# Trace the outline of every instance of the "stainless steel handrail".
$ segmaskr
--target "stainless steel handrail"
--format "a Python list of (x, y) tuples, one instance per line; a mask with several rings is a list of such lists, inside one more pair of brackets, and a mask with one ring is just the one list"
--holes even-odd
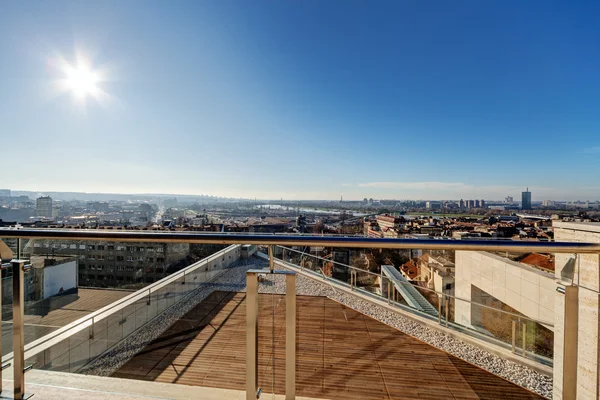
[(84, 240), (100, 240), (120, 242), (159, 242), (163, 243), (230, 244), (280, 245), (293, 246), (319, 246), (365, 248), (413, 249), (432, 250), (494, 251), (596, 254), (600, 253), (600, 243), (566, 242), (499, 241), (473, 240), (392, 239), (388, 238), (338, 237), (286, 235), (269, 235), (214, 233), (182, 232), (128, 231), (72, 229), (7, 229), (0, 231), (0, 238), (39, 239)]

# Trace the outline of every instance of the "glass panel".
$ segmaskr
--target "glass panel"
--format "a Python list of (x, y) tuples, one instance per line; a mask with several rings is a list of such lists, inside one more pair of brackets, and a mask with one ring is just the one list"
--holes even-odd
[[(525, 315), (526, 309), (519, 310), (509, 306), (506, 292), (514, 288), (510, 273), (522, 273), (525, 287), (530, 282), (538, 282), (540, 293), (543, 285), (553, 287), (553, 276), (549, 270), (522, 262), (528, 255), (507, 253), (475, 253), (471, 252), (403, 250), (376, 249), (352, 250), (316, 248), (286, 248), (278, 253), (288, 262), (345, 285), (352, 285), (354, 289), (378, 298), (424, 317), (437, 320), (450, 328), (482, 338), (488, 338), (505, 347), (512, 348), (513, 335), (512, 320), (519, 320), (515, 335), (516, 347), (522, 349), (522, 326), (526, 326), (525, 334), (527, 355), (547, 363), (551, 363), (553, 345), (552, 316), (546, 311), (547, 321), (537, 321)], [(382, 273), (382, 265), (390, 266), (396, 271), (393, 280)], [(535, 304), (544, 303), (541, 298), (531, 299)], [(567, 257), (564, 261), (567, 265), (573, 259)], [(551, 256), (543, 256), (539, 259), (551, 259)], [(457, 291), (457, 279), (462, 279)]]

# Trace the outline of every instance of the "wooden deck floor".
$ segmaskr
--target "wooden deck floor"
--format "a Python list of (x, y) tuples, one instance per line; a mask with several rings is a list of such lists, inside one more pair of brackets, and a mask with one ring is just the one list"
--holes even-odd
[[(297, 304), (297, 395), (310, 397), (336, 399), (535, 399), (541, 398), (530, 392), (329, 299), (322, 297), (298, 296)], [(181, 384), (245, 390), (245, 296), (241, 293), (215, 292), (132, 359), (112, 376), (119, 377)], [(259, 342), (259, 386), (266, 392), (272, 392), (273, 374), (273, 347), (271, 338), (275, 332), (275, 393), (284, 393), (285, 375), (285, 302), (283, 296), (260, 295)], [(271, 323), (273, 302), (276, 306), (275, 327)]]

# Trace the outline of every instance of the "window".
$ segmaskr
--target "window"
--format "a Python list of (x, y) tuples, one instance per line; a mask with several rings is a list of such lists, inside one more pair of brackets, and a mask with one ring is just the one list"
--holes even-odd
[(131, 266), (127, 266), (125, 270), (129, 272), (131, 272), (135, 269)]
[(134, 246), (127, 246), (126, 249), (128, 251), (133, 252), (134, 250)]
[(100, 265), (97, 265), (97, 270), (104, 270), (104, 266)]
[(140, 262), (144, 262), (145, 261), (144, 257), (139, 257), (138, 260)]
[(107, 255), (107, 260), (112, 261), (114, 260), (114, 256), (110, 255), (108, 257)]
[(166, 260), (163, 258), (157, 258), (157, 262), (162, 263)]
[(151, 252), (155, 252), (155, 249), (153, 247), (149, 247), (148, 246), (147, 251)]
[(70, 249), (76, 249), (77, 247), (77, 245), (75, 244), (70, 244)]
[(68, 247), (67, 244), (61, 244), (61, 249), (66, 249)]
[(117, 261), (124, 261), (124, 256), (118, 256), (116, 257)]
[(79, 249), (81, 250), (85, 250), (86, 249), (86, 245), (79, 245)]
[(41, 244), (39, 243), (34, 243), (34, 247), (37, 248), (41, 247)]
[(149, 262), (154, 262), (154, 258), (150, 257), (148, 257), (147, 260)]
[(158, 249), (157, 247), (157, 252), (164, 252), (164, 248), (163, 247), (159, 247)]
[(137, 249), (135, 249), (139, 252), (143, 252), (144, 251), (144, 247), (137, 247)]
[(108, 245), (107, 248), (107, 250), (112, 251), (114, 251), (115, 247), (114, 245)]
[(44, 248), (49, 248), (49, 243), (45, 242), (43, 245)]
[(104, 255), (97, 255), (97, 259), (100, 260), (104, 260)]
[(52, 246), (52, 248), (56, 249), (56, 247), (57, 249), (59, 245), (55, 243), (53, 243)]
[(116, 267), (117, 271), (123, 271), (124, 269), (124, 267), (122, 266), (118, 266)]
[(89, 245), (88, 248), (88, 250), (95, 250), (95, 245)]
[(124, 246), (119, 245), (116, 247), (117, 251), (122, 251), (126, 249), (126, 247)]
[(128, 256), (127, 259), (127, 261), (132, 262), (133, 261), (133, 257), (132, 256)]
[(98, 250), (105, 250), (105, 246), (103, 245), (98, 245)]

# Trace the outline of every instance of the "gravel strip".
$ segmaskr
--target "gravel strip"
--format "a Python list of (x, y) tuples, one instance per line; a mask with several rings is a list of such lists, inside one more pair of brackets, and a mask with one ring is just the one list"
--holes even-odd
[[(299, 275), (298, 274), (296, 284), (297, 295), (325, 296), (431, 345), (543, 396), (551, 399), (553, 382), (552, 378), (517, 363), (503, 359), (486, 351), (413, 321), (387, 309), (342, 292), (325, 283)], [(266, 268), (268, 264), (265, 260), (253, 258), (249, 260), (240, 260), (209, 282), (192, 292), (187, 301), (181, 301), (125, 339), (86, 366), (80, 373), (103, 376), (109, 376), (121, 367), (138, 352), (155, 339), (215, 290), (245, 292), (245, 274), (248, 269)], [(285, 294), (285, 277), (281, 275), (267, 275), (264, 282), (259, 283), (259, 293)]]
[[(297, 295), (324, 296), (336, 301), (420, 340), (514, 383), (550, 399), (552, 398), (553, 379), (518, 363), (503, 359), (477, 347), (463, 342), (451, 336), (427, 327), (380, 306), (376, 305), (340, 291), (325, 283), (299, 275), (297, 275)], [(265, 281), (259, 285), (259, 293), (285, 294), (285, 277), (281, 275), (265, 275)]]
[(83, 367), (78, 373), (89, 375), (110, 376), (119, 369), (136, 354), (151, 342), (159, 337), (171, 326), (213, 292), (218, 290), (238, 292), (245, 288), (245, 276), (248, 269), (265, 267), (265, 262), (259, 259), (250, 259), (248, 260), (240, 260), (234, 263), (220, 274), (190, 293), (184, 301), (180, 301), (127, 337), (106, 352)]

